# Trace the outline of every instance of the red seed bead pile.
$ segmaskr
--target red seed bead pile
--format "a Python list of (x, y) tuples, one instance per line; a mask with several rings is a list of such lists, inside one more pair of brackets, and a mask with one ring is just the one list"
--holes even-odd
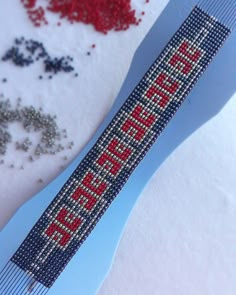
[[(45, 0), (48, 2), (47, 9), (48, 10), (54, 13), (59, 14), (60, 18), (64, 18), (68, 20), (72, 23), (82, 22), (86, 24), (92, 24), (96, 30), (105, 34), (106, 34), (111, 30), (119, 31), (126, 30), (132, 25), (138, 25), (141, 21), (134, 16), (136, 12), (131, 6), (131, 0), (62, 0)], [(21, 0), (28, 13), (29, 17), (35, 26), (40, 26), (47, 23), (45, 16), (45, 9), (42, 7), (37, 5), (38, 0)]]
[(33, 9), (35, 7), (36, 3), (37, 0), (21, 0), (21, 1), (23, 4), (25, 8), (29, 9)]
[(85, 0), (76, 0), (66, 1), (50, 0), (48, 8), (52, 12), (60, 14), (61, 18), (66, 18), (73, 23), (74, 22), (82, 22), (86, 24), (92, 24), (96, 30), (101, 32), (106, 33), (111, 30), (119, 31), (128, 29), (130, 25), (138, 23), (135, 16), (135, 10), (132, 10), (131, 5), (129, 0), (95, 0), (91, 1)]

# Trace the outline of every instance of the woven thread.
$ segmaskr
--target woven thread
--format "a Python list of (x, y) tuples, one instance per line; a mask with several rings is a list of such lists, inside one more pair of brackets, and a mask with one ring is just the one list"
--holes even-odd
[(208, 14), (215, 17), (216, 19), (227, 27), (231, 30), (235, 29), (236, 23), (236, 0), (200, 0), (200, 1), (197, 6), (207, 13)]

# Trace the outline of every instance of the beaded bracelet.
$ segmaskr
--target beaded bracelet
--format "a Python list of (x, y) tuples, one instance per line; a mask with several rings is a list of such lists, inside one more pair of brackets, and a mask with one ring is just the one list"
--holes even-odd
[[(23, 294), (46, 294), (55, 281), (92, 230), (124, 185), (133, 171), (143, 158), (181, 105), (195, 84), (224, 43), (236, 24), (236, 3), (232, 0), (201, 0), (182, 25), (130, 95), (102, 134), (72, 174), (43, 214), (0, 274), (0, 295)], [(20, 285), (23, 275), (31, 276), (32, 282), (27, 291), (21, 289)]]

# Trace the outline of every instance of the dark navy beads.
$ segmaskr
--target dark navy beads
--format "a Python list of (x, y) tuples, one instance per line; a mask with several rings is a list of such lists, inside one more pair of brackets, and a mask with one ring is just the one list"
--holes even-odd
[[(71, 56), (51, 57), (46, 50), (42, 42), (40, 42), (30, 39), (28, 40), (23, 37), (20, 38), (16, 38), (12, 47), (6, 51), (1, 60), (5, 62), (10, 60), (15, 66), (22, 67), (28, 67), (38, 61), (42, 61), (43, 67), (45, 73), (50, 73), (49, 79), (52, 79), (53, 75), (55, 75), (61, 72), (68, 73), (74, 72), (73, 59)], [(42, 80), (42, 75), (40, 75), (38, 79)]]

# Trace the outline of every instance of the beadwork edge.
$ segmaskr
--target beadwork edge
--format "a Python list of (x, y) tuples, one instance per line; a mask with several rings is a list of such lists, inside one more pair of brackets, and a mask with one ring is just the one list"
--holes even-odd
[[(145, 159), (136, 170), (129, 180), (126, 187), (122, 191), (106, 213), (93, 232), (75, 256), (51, 290), (50, 295), (73, 294), (76, 288), (78, 294), (94, 295), (104, 279), (110, 267), (114, 253), (129, 215), (141, 191), (153, 173), (176, 147), (198, 128), (207, 121), (218, 113), (235, 91), (236, 80), (234, 73), (236, 63), (233, 58), (235, 53), (231, 45), (235, 38), (233, 33), (229, 41), (213, 63), (208, 72), (201, 80), (197, 88), (188, 98), (159, 140), (153, 147)], [(93, 144), (98, 136), (108, 123), (149, 66), (156, 57), (172, 35), (189, 13), (197, 1), (189, 1), (185, 0), (181, 4), (171, 1), (163, 13), (157, 21), (137, 51), (125, 82), (111, 111), (102, 125), (98, 130), (95, 136), (74, 162), (57, 178), (48, 186), (22, 207), (2, 231), (0, 235), (0, 270), (9, 259), (34, 224), (59, 190), (61, 186), (70, 175)], [(219, 76), (225, 79), (223, 90), (220, 86), (210, 87)], [(20, 230), (16, 225), (22, 224)], [(154, 49), (153, 40), (157, 43)], [(178, 15), (176, 11), (182, 11)], [(172, 20), (171, 25), (168, 19)]]

